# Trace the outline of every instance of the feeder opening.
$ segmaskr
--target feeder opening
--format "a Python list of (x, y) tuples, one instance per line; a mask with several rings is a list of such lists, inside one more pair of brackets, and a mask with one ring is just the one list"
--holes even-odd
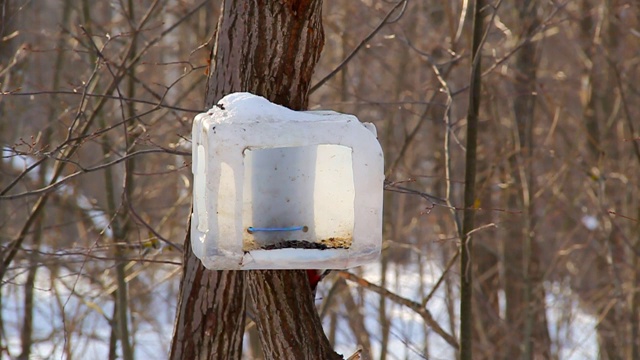
[(355, 210), (354, 206), (355, 196), (353, 169), (352, 149), (346, 146), (321, 144), (308, 146), (252, 149), (245, 149), (243, 153), (244, 178), (242, 211), (243, 219), (243, 250), (294, 248), (324, 249), (331, 248), (349, 248), (353, 237)]

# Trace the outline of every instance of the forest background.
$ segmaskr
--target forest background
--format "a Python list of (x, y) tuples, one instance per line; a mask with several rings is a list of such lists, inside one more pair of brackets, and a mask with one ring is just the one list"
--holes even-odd
[[(167, 354), (171, 337), (180, 282), (182, 247), (191, 198), (190, 145), (191, 119), (203, 109), (204, 88), (220, 6), (220, 1), (158, 0), (128, 1), (0, 1), (0, 140), (3, 149), (0, 164), (0, 242), (2, 257), (0, 357), (70, 358), (109, 353), (116, 347), (118, 287), (128, 287), (127, 312), (135, 354)], [(530, 344), (530, 353), (553, 359), (640, 358), (640, 261), (640, 157), (639, 110), (640, 11), (637, 2), (609, 0), (497, 1), (483, 8), (488, 27), (482, 43), (482, 97), (478, 143), (476, 225), (474, 232), (474, 321), (476, 358), (515, 358)], [(471, 27), (467, 1), (342, 1), (326, 1), (322, 9), (326, 43), (312, 83), (310, 109), (334, 109), (376, 124), (385, 155), (387, 181), (383, 254), (379, 263), (330, 276), (320, 287), (316, 300), (328, 336), (338, 352), (353, 352), (359, 344), (375, 358), (451, 358), (457, 351), (423, 314), (426, 307), (444, 334), (457, 337), (460, 270), (457, 265), (464, 180), (466, 123), (469, 83)], [(245, 357), (261, 357), (254, 326), (246, 327)]]

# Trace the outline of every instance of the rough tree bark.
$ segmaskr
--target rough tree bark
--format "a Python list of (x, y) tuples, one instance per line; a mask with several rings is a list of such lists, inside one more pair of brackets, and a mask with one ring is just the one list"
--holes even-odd
[[(184, 250), (183, 275), (171, 349), (170, 359), (240, 359), (242, 350), (242, 336), (244, 331), (245, 307), (244, 276), (242, 272), (222, 271), (208, 271), (193, 253), (190, 244), (190, 231), (188, 231)], [(186, 228), (190, 229), (190, 221)]]
[[(171, 354), (172, 359), (188, 358), (209, 359), (240, 359), (243, 332), (245, 301), (244, 288), (247, 284), (256, 312), (255, 318), (265, 356), (270, 359), (340, 359), (324, 334), (304, 270), (296, 271), (207, 271), (192, 253), (187, 235), (183, 280)], [(275, 103), (297, 110), (306, 108), (310, 81), (324, 43), (321, 15), (322, 0), (241, 1), (225, 0), (220, 18), (207, 86), (205, 105), (209, 108), (227, 94), (240, 91), (247, 91), (264, 97)]]

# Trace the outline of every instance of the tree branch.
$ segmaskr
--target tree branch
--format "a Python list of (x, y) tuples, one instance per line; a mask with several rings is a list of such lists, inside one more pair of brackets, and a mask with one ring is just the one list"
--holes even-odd
[(426, 324), (430, 326), (439, 336), (454, 348), (458, 348), (458, 343), (456, 339), (442, 328), (435, 320), (428, 309), (427, 309), (419, 303), (400, 296), (380, 286), (374, 284), (354, 274), (347, 271), (338, 271), (337, 275), (345, 279), (355, 283), (366, 289), (374, 292), (399, 304), (409, 308), (422, 317)]

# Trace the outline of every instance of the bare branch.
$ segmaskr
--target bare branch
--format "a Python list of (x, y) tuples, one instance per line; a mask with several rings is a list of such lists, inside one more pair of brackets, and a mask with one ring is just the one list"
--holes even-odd
[[(136, 98), (136, 99), (127, 98), (123, 96), (118, 96), (103, 94), (88, 93), (83, 96), (89, 97), (104, 98), (121, 101), (153, 105), (156, 108), (161, 108), (192, 113), (200, 113), (205, 110), (200, 109), (191, 109), (163, 104), (162, 101), (158, 102), (144, 100)], [(84, 95), (75, 91), (61, 90), (51, 90), (49, 91), (17, 92), (2, 92), (0, 95), (9, 96), (32, 96), (53, 94), (62, 95)]]
[(458, 344), (457, 340), (443, 329), (435, 320), (428, 309), (427, 309), (419, 303), (400, 296), (384, 288), (374, 284), (352, 273), (345, 271), (338, 271), (337, 274), (341, 277), (357, 284), (368, 290), (372, 291), (412, 310), (422, 317), (425, 322), (452, 347), (457, 348)]
[[(150, 149), (145, 150), (140, 150), (109, 162), (92, 167), (86, 168), (68, 175), (63, 178), (40, 189), (32, 190), (16, 194), (0, 196), (0, 200), (18, 199), (24, 197), (44, 194), (54, 190), (70, 180), (82, 174), (88, 173), (104, 169), (127, 160), (136, 156), (152, 153), (166, 153), (166, 150)], [(76, 165), (80, 166), (77, 162)]]

